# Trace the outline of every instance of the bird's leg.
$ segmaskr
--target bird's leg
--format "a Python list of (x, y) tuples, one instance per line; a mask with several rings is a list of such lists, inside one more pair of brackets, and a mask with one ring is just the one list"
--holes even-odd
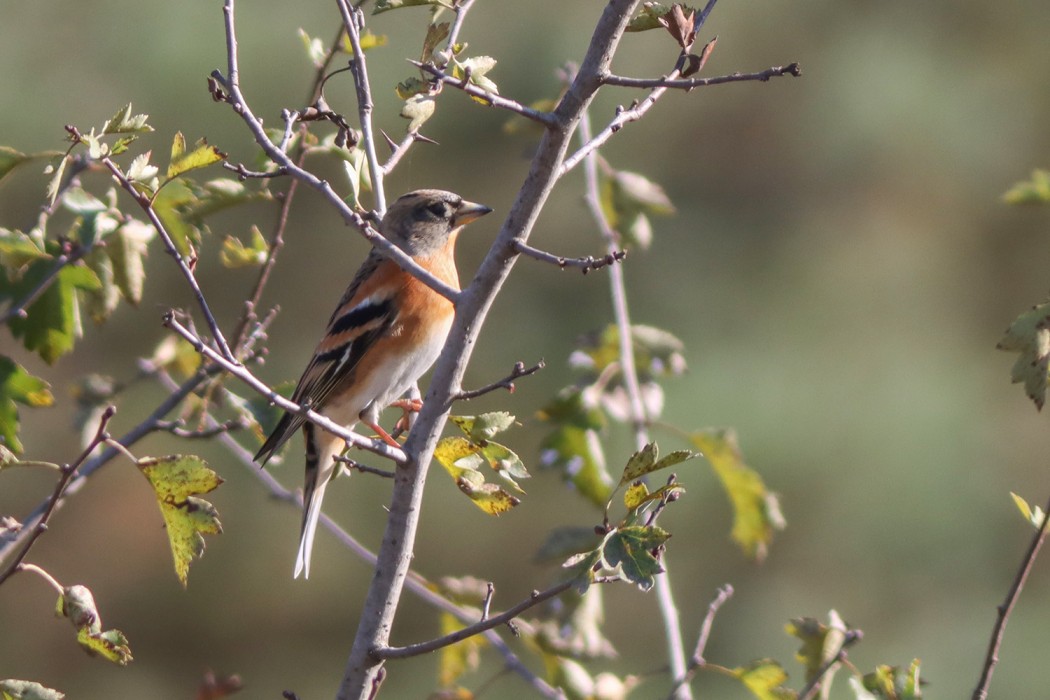
[(372, 430), (373, 430), (378, 437), (389, 445), (396, 448), (401, 449), (402, 445), (399, 443), (376, 422), (364, 421), (367, 426)]
[(409, 414), (420, 411), (422, 407), (423, 403), (420, 399), (400, 399), (390, 404), (393, 407), (400, 408), (403, 412), (402, 416), (395, 425), (394, 434), (399, 435), (409, 429)]

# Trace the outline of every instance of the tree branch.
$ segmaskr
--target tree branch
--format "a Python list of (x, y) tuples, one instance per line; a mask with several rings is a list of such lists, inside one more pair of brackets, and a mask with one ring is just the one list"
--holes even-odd
[(553, 113), (537, 110), (505, 97), (487, 91), (469, 82), (467, 78), (460, 79), (453, 76), (434, 65), (413, 60), (408, 62), (433, 76), (443, 83), (448, 84), (464, 92), (468, 95), (482, 100), (489, 106), (506, 110), (537, 122), (546, 127), (556, 126), (556, 119)]
[(698, 672), (706, 663), (704, 655), (710, 636), (713, 627), (714, 619), (721, 608), (732, 596), (734, 592), (733, 587), (727, 583), (718, 589), (715, 597), (708, 606), (708, 610), (702, 622), (694, 651), (690, 659), (686, 674), (675, 682), (668, 700), (672, 700), (681, 686), (689, 684)]
[(1050, 521), (1050, 502), (1048, 502), (1043, 516), (1042, 523), (1033, 536), (1017, 573), (1004, 601), (997, 609), (997, 617), (979, 680), (972, 695), (972, 700), (985, 700), (988, 695), (988, 689), (995, 667), (999, 661), (998, 654), (1005, 634), (1005, 630), (1011, 613), (1019, 597), (1041, 547), (1046, 538)]
[(566, 258), (552, 254), (516, 240), (515, 245), (517, 252), (540, 261), (553, 264), (563, 269), (568, 267), (580, 269), (584, 275), (593, 270), (597, 270), (624, 260), (627, 254), (626, 250), (616, 249), (598, 258), (591, 256), (576, 258)]
[(464, 390), (457, 392), (450, 397), (452, 401), (465, 400), (470, 400), (499, 389), (505, 389), (512, 394), (515, 389), (514, 380), (522, 377), (531, 375), (541, 370), (545, 367), (545, 362), (542, 360), (534, 366), (526, 368), (523, 362), (517, 362), (508, 376), (502, 379), (475, 390), (464, 391)]
[(609, 85), (636, 88), (659, 88), (680, 89), (688, 91), (696, 88), (729, 83), (752, 81), (766, 82), (775, 77), (781, 77), (787, 75), (798, 77), (802, 75), (801, 66), (796, 62), (782, 66), (774, 66), (762, 71), (750, 73), (742, 73), (738, 72), (728, 75), (705, 78), (692, 78), (672, 79), (668, 77), (654, 78), (634, 78), (609, 74), (603, 80), (604, 84)]

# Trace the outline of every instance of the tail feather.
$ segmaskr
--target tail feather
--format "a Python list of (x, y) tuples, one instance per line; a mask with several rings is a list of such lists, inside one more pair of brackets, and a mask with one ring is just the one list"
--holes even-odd
[(306, 445), (306, 465), (303, 496), (304, 506), (300, 543), (293, 578), (298, 578), (301, 573), (305, 579), (309, 577), (311, 557), (316, 530), (319, 520), (324, 493), (328, 483), (336, 471), (337, 464), (335, 458), (346, 445), (343, 440), (323, 431), (319, 431), (313, 424), (307, 423), (304, 427), (304, 434)]

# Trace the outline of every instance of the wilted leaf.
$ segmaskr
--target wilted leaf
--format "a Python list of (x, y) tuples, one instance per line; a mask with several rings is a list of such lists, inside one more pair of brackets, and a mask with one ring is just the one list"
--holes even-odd
[(54, 400), (49, 384), (43, 380), (30, 374), (21, 366), (6, 356), (0, 355), (0, 443), (5, 444), (15, 453), (22, 453), (23, 446), (18, 437), (19, 423), (16, 403), (31, 407), (44, 407), (51, 406)]
[(173, 140), (169, 165), (166, 172), (166, 178), (170, 180), (192, 170), (202, 168), (224, 160), (228, 156), (213, 146), (208, 145), (207, 140), (203, 137), (194, 144), (193, 150), (187, 152), (185, 138), (181, 132), (177, 132)]
[(213, 490), (224, 481), (201, 459), (192, 455), (172, 455), (161, 458), (143, 458), (137, 463), (155, 491), (164, 518), (173, 555), (176, 573), (184, 587), (187, 583), (188, 568), (192, 560), (201, 556), (205, 548), (204, 534), (218, 534), (222, 531), (217, 512), (212, 504), (198, 497)]
[(103, 631), (101, 619), (91, 591), (83, 585), (74, 585), (64, 589), (56, 605), (56, 613), (69, 619), (77, 631), (77, 640), (86, 651), (93, 655), (99, 655), (115, 663), (126, 665), (133, 659), (125, 636), (117, 629)]
[(1026, 394), (1040, 410), (1045, 404), (1048, 373), (1050, 366), (1050, 301), (1036, 306), (1021, 315), (1013, 322), (997, 345), (997, 349), (1020, 354), (1011, 370), (1011, 382), (1016, 383), (1024, 383)]
[(0, 700), (62, 700), (66, 695), (35, 682), (10, 679), (0, 680)]
[(1039, 169), (1033, 171), (1031, 179), (1027, 181), (1021, 181), (1012, 186), (1003, 196), (1004, 201), (1009, 204), (1043, 204), (1050, 203), (1050, 171)]
[(409, 120), (409, 124), (407, 128), (408, 132), (416, 132), (428, 120), (432, 117), (436, 109), (436, 102), (434, 98), (428, 94), (417, 94), (407, 99), (400, 112), (400, 116)]
[(739, 544), (746, 554), (760, 561), (765, 557), (775, 531), (783, 529), (785, 524), (776, 495), (768, 491), (760, 475), (743, 462), (735, 432), (731, 430), (704, 430), (691, 434), (691, 441), (712, 466), (728, 495), (733, 506), (734, 520), (731, 537)]
[(603, 545), (602, 554), (605, 566), (610, 569), (621, 568), (623, 578), (645, 590), (650, 589), (655, 582), (655, 576), (664, 571), (659, 562), (652, 552), (670, 537), (669, 533), (656, 526), (639, 526), (635, 525), (617, 529), (608, 535)]
[(787, 674), (777, 662), (766, 659), (753, 662), (747, 666), (734, 668), (731, 673), (759, 700), (794, 700), (796, 695), (792, 690), (782, 687), (788, 678)]

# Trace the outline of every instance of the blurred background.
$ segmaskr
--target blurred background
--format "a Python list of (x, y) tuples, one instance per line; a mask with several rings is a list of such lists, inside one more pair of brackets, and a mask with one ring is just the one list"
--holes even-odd
[[(1008, 379), (1013, 357), (994, 348), (1012, 318), (1047, 295), (1050, 210), (1006, 207), (999, 197), (1011, 184), (1050, 164), (1047, 33), (1050, 5), (1040, 1), (720, 2), (700, 38), (720, 37), (705, 75), (752, 71), (797, 60), (804, 76), (669, 94), (641, 122), (625, 128), (603, 152), (614, 167), (640, 172), (664, 186), (679, 212), (654, 222), (654, 245), (625, 261), (633, 320), (667, 329), (685, 340), (690, 373), (666, 385), (665, 421), (680, 427), (733, 426), (748, 460), (780, 495), (787, 524), (761, 566), (748, 561), (728, 540), (732, 514), (710, 470), (698, 460), (677, 471), (689, 494), (665, 514), (672, 581), (690, 646), (712, 595), (726, 581), (737, 590), (717, 619), (706, 659), (729, 667), (774, 656), (803, 684), (784, 625), (791, 617), (839, 615), (866, 634), (849, 656), (862, 670), (922, 658), (928, 698), (967, 698), (978, 676), (992, 624), (1031, 535), (1008, 496), (1012, 490), (1042, 505), (1048, 494), (1048, 422)], [(312, 579), (291, 580), (300, 515), (267, 495), (246, 468), (217, 446), (153, 437), (134, 447), (138, 455), (199, 451), (227, 481), (212, 497), (225, 527), (180, 589), (153, 497), (126, 462), (114, 461), (56, 516), (31, 556), (63, 582), (92, 588), (106, 625), (126, 632), (136, 659), (123, 669), (80, 653), (67, 622), (52, 618), (53, 592), (34, 576), (17, 576), (0, 589), (0, 677), (31, 678), (80, 698), (127, 697), (191, 698), (204, 670), (242, 674), (246, 697), (273, 698), (289, 688), (304, 698), (331, 697), (341, 673), (370, 571), (326, 534), (319, 535)], [(5, 4), (0, 30), (0, 143), (25, 151), (65, 148), (63, 125), (98, 126), (129, 100), (158, 130), (141, 141), (164, 163), (174, 131), (206, 137), (236, 161), (251, 162), (256, 150), (240, 120), (206, 94), (205, 77), (226, 65), (221, 3), (66, 2)], [(491, 395), (460, 411), (509, 410), (523, 423), (505, 438), (534, 471), (523, 506), (497, 520), (481, 514), (440, 471), (432, 472), (414, 567), (427, 577), (467, 574), (495, 582), (500, 609), (551, 581), (552, 571), (531, 559), (552, 526), (595, 523), (600, 516), (538, 465), (538, 408), (574, 378), (565, 361), (578, 335), (611, 321), (607, 275), (570, 273), (521, 259), (486, 325), (466, 378), (475, 387), (503, 376), (516, 361), (549, 365), (512, 395)], [(502, 132), (508, 117), (448, 89), (424, 132), (441, 146), (417, 145), (386, 184), (389, 193), (436, 185), (492, 206), (497, 213), (469, 229), (460, 245), (460, 270), (469, 277), (521, 183), (535, 141)], [(51, 369), (0, 330), (0, 349), (53, 383), (59, 406), (21, 412), (27, 456), (64, 463), (79, 451), (68, 387), (88, 370), (127, 380), (164, 334), (160, 315), (191, 300), (170, 261), (154, 247), (145, 298), (139, 309), (123, 308)], [(367, 248), (312, 192), (300, 191), (276, 277), (264, 302), (280, 305), (263, 378), (294, 382), (345, 283)], [(470, 52), (500, 59), (492, 74), (502, 93), (526, 103), (558, 93), (557, 68), (581, 58), (602, 3), (478, 1), (463, 34)], [(312, 74), (296, 29), (329, 41), (339, 25), (335, 3), (242, 3), (237, 11), (243, 86), (254, 111), (276, 127), (281, 108), (301, 108)], [(1049, 569), (1040, 560), (1009, 627), (991, 692), (997, 698), (1043, 697)], [(617, 671), (652, 675), (635, 696), (663, 698), (665, 651), (653, 596), (617, 585), (606, 588), (608, 635), (621, 653)], [(369, 26), (391, 42), (369, 54), (378, 125), (392, 135), (404, 133), (393, 85), (414, 73), (402, 58), (417, 55), (427, 14), (414, 8), (374, 17)], [(272, 208), (261, 207), (212, 221), (200, 266), (202, 284), (225, 325), (232, 326), (254, 275), (217, 264), (220, 239), (272, 225)], [(601, 243), (582, 203), (582, 177), (566, 177), (543, 213), (530, 242), (562, 255), (598, 254)], [(388, 485), (357, 476), (330, 489), (325, 509), (370, 547), (380, 540)], [(46, 178), (35, 165), (20, 169), (0, 186), (0, 226), (29, 229), (43, 197)], [(620, 74), (655, 77), (671, 68), (677, 48), (662, 31), (626, 36), (613, 68)], [(51, 491), (51, 475), (20, 469), (0, 479), (0, 513), (23, 516)], [(392, 665), (385, 690), (390, 697), (423, 697), (435, 684), (436, 656)], [(393, 632), (398, 644), (436, 636), (437, 615), (409, 595)], [(112, 432), (129, 428), (161, 398), (161, 390), (145, 381), (123, 395)], [(641, 93), (609, 89), (593, 106), (596, 127)], [(694, 686), (703, 697), (744, 698), (747, 692), (716, 677), (702, 676)], [(351, 83), (344, 75), (326, 92), (333, 109), (353, 113)], [(298, 444), (274, 474), (292, 488), (301, 484)], [(627, 435), (614, 431), (605, 446), (615, 471), (631, 451)], [(505, 676), (488, 697), (530, 697), (522, 681)], [(495, 657), (466, 683), (476, 686), (500, 667)], [(664, 450), (684, 447), (671, 432), (655, 432)]]

